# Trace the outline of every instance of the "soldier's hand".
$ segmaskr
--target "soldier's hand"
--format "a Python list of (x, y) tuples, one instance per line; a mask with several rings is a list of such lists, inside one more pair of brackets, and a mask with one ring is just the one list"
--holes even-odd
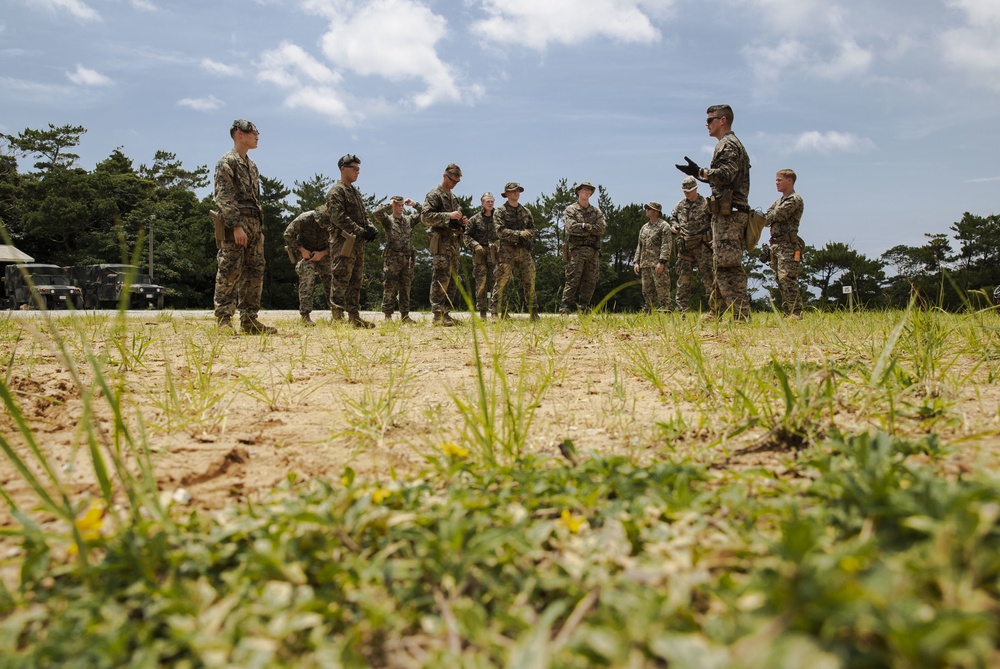
[(247, 246), (248, 242), (248, 237), (247, 235), (241, 226), (235, 226), (233, 230), (234, 241), (236, 245), (243, 246)]
[(299, 252), (302, 258), (302, 259), (309, 260), (312, 258), (312, 252), (309, 251), (302, 247), (299, 247)]
[(676, 168), (683, 173), (693, 177), (697, 177), (701, 169), (697, 164), (685, 155), (685, 160), (687, 161), (687, 165), (675, 164)]
[(373, 226), (369, 225), (363, 230), (362, 237), (367, 241), (374, 241), (377, 237), (377, 229)]
[(655, 267), (655, 271), (657, 275), (662, 275), (664, 270), (664, 263), (660, 260)]
[(634, 273), (637, 275), (641, 274), (640, 273), (640, 268), (638, 264), (634, 264)]
[(416, 206), (416, 202), (409, 198), (408, 198), (404, 200), (404, 205), (410, 207)]

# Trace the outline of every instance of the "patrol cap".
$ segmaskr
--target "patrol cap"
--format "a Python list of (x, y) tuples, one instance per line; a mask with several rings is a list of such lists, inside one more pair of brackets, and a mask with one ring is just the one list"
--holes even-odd
[(644, 207), (646, 209), (651, 209), (656, 211), (662, 213), (662, 206), (659, 202), (651, 201), (646, 203)]
[(581, 189), (586, 188), (590, 189), (591, 193), (596, 192), (596, 188), (588, 181), (584, 181), (575, 187), (574, 193), (578, 194)]
[(404, 202), (404, 200), (403, 196), (399, 195), (395, 195), (390, 198), (390, 201), (394, 203), (396, 202), (400, 202), (400, 203)]
[(520, 192), (524, 192), (525, 189), (516, 182), (507, 182), (504, 189), (502, 193), (503, 197), (507, 195), (507, 193), (516, 191)]
[(463, 176), (462, 171), (458, 165), (454, 163), (451, 163), (446, 166), (445, 171), (449, 175), (460, 178)]
[(355, 163), (360, 164), (361, 160), (359, 157), (354, 154), (346, 154), (340, 158), (337, 163), (338, 168), (342, 168), (348, 165), (355, 164)]
[(251, 122), (245, 119), (237, 119), (232, 122), (230, 133), (232, 137), (237, 130), (247, 133), (258, 133), (256, 126)]
[(693, 176), (689, 176), (682, 180), (682, 191), (689, 192), (697, 189), (698, 185), (696, 180)]

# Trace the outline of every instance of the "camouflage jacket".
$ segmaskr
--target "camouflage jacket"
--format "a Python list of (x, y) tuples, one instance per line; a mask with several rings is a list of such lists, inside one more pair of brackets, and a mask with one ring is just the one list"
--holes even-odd
[(369, 224), (362, 196), (358, 188), (339, 180), (330, 188), (325, 205), (325, 215), (320, 218), (319, 224), (328, 231), (331, 255), (336, 256), (340, 255), (348, 234), (355, 237), (354, 248), (363, 247), (365, 241), (362, 234)]
[(260, 180), (258, 168), (252, 159), (248, 156), (244, 158), (234, 148), (222, 156), (216, 166), (214, 180), (214, 199), (226, 227), (230, 228), (255, 223), (259, 227), (262, 220), (262, 210), (260, 200)]
[(655, 221), (648, 222), (641, 228), (633, 263), (641, 268), (651, 268), (661, 261), (665, 264), (669, 264), (672, 248), (672, 236), (669, 221), (658, 217)]
[(292, 252), (297, 258), (299, 246), (309, 251), (321, 251), (329, 248), (329, 233), (319, 224), (323, 214), (322, 209), (308, 211), (296, 217), (286, 228), (283, 236), (286, 249)]
[(710, 168), (706, 170), (707, 178), (712, 190), (713, 195), (720, 197), (724, 191), (732, 191), (732, 207), (747, 209), (750, 186), (750, 163), (748, 155), (743, 145), (731, 130), (719, 140), (714, 150)]
[(590, 247), (600, 249), (601, 239), (606, 229), (606, 222), (603, 213), (597, 206), (591, 205), (585, 208), (577, 202), (568, 206), (565, 211), (564, 217), (568, 243), (571, 249), (579, 246)]
[(462, 229), (458, 222), (450, 219), (450, 214), (457, 210), (461, 210), (461, 205), (454, 193), (445, 189), (439, 185), (427, 193), (421, 214), (421, 221), (430, 231), (432, 248), (436, 246), (440, 253), (459, 253)]
[(711, 227), (710, 215), (706, 206), (708, 201), (700, 194), (696, 200), (690, 201), (685, 198), (681, 199), (675, 207), (671, 215), (675, 225), (678, 229), (678, 235), (685, 240), (691, 240), (710, 231)]
[(421, 212), (423, 207), (419, 204), (415, 204), (416, 213), (408, 214), (404, 213), (397, 219), (392, 214), (392, 206), (391, 201), (378, 208), (373, 214), (373, 218), (384, 230), (386, 237), (385, 255), (392, 254), (404, 254), (409, 255), (413, 249), (412, 240), (413, 229), (421, 220)]
[(525, 248), (533, 248), (535, 233), (532, 214), (522, 204), (512, 207), (508, 201), (501, 206), (495, 209), (494, 216), (497, 236), (501, 244), (501, 249), (505, 246)]
[(800, 222), (804, 208), (804, 203), (800, 195), (794, 191), (787, 196), (783, 196), (770, 205), (765, 215), (767, 222), (771, 229), (769, 238), (774, 242), (796, 242)]
[(495, 222), (496, 218), (494, 209), (494, 214), (487, 216), (481, 211), (470, 218), (463, 237), (465, 246), (471, 250), (474, 251), (480, 247), (486, 248), (498, 241)]

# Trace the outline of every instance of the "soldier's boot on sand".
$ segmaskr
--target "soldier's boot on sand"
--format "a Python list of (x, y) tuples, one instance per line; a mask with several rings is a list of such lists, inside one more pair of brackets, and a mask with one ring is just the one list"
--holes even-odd
[(408, 313), (401, 314), (400, 322), (404, 324), (415, 324), (416, 322), (410, 317)]
[(387, 322), (392, 320), (392, 312), (384, 312), (385, 321), (387, 321)]
[(480, 309), (479, 311), (479, 315), (481, 319), (486, 319), (487, 317), (487, 310), (485, 309)]
[(445, 312), (439, 311), (435, 311), (432, 326), (451, 327), (455, 326), (456, 322), (452, 319), (450, 315)]
[(331, 308), (331, 321), (334, 323), (342, 322), (344, 319), (344, 314), (343, 309)]
[(309, 313), (307, 312), (301, 314), (300, 321), (301, 325), (305, 327), (315, 327), (315, 322), (312, 321)]
[(241, 318), (241, 329), (246, 334), (253, 334), (257, 335), (262, 334), (276, 334), (278, 329), (263, 324), (255, 317)]
[(529, 320), (533, 322), (537, 322), (540, 319), (537, 309), (532, 309), (529, 316)]
[(235, 332), (231, 317), (227, 316), (220, 316), (217, 320), (217, 329), (220, 331), (224, 331), (230, 334), (234, 334)]
[(353, 327), (361, 329), (371, 329), (375, 327), (373, 323), (363, 320), (360, 316), (358, 312), (349, 312), (348, 317), (349, 322)]

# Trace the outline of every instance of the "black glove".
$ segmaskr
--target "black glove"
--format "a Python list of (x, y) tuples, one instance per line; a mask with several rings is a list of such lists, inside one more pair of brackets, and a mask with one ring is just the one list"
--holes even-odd
[(367, 241), (372, 241), (376, 239), (377, 235), (377, 230), (374, 226), (368, 225), (362, 233), (362, 237)]
[(768, 244), (762, 244), (760, 250), (759, 259), (762, 263), (766, 264), (770, 263), (771, 259), (771, 249)]
[(684, 157), (688, 164), (687, 165), (675, 164), (675, 167), (681, 172), (693, 177), (697, 177), (701, 169), (697, 164), (692, 161), (688, 156)]

